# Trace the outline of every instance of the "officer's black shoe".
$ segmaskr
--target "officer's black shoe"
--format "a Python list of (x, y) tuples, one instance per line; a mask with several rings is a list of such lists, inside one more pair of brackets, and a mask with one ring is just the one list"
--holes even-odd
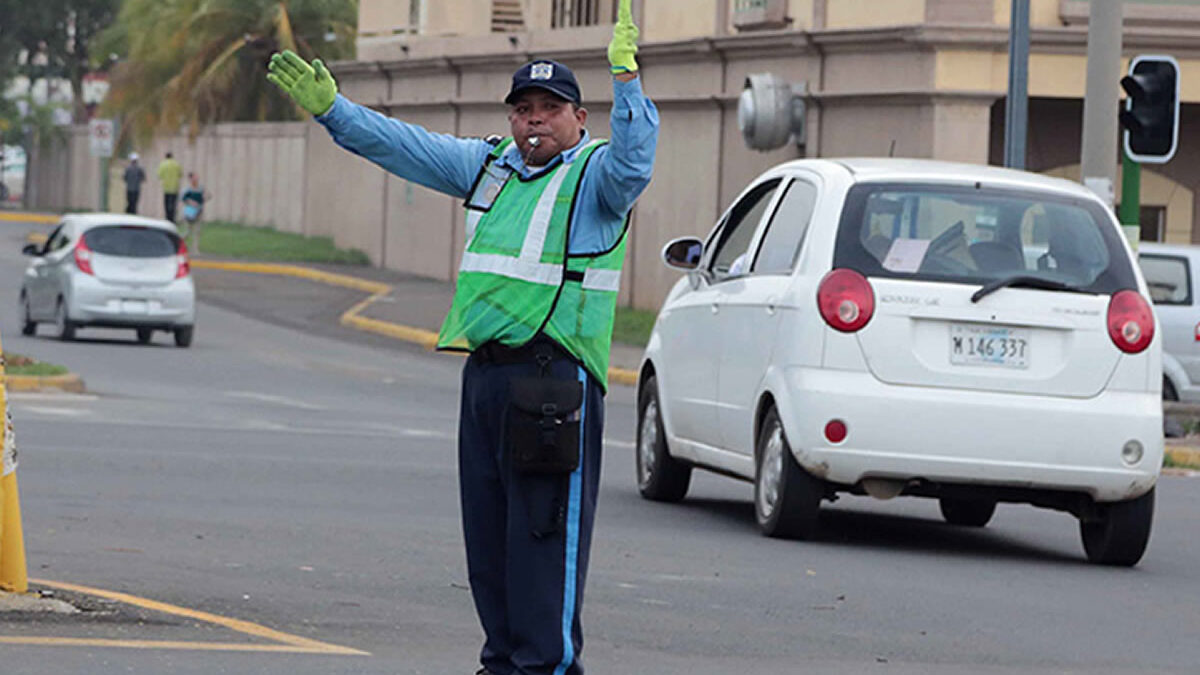
[(477, 671), (476, 671), (475, 675), (494, 675), (485, 667), (481, 668)]

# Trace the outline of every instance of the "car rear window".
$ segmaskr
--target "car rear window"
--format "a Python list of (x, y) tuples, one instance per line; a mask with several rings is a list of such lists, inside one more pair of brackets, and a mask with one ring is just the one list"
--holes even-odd
[(1118, 233), (1105, 209), (1091, 202), (1044, 193), (979, 187), (914, 184), (860, 184), (850, 189), (843, 212), (835, 255), (835, 266), (851, 268), (867, 276), (982, 284), (1016, 275), (1043, 277), (1091, 292), (1107, 294), (1126, 288), (1136, 288), (1136, 277)]
[(88, 230), (83, 236), (87, 245), (94, 252), (107, 255), (140, 258), (169, 257), (177, 254), (180, 238), (175, 234), (159, 229), (140, 226), (121, 225), (100, 227)]

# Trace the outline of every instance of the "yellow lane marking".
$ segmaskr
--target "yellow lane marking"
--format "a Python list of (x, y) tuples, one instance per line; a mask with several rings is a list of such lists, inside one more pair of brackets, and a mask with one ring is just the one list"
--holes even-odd
[(30, 582), (48, 587), (112, 600), (154, 611), (218, 625), (240, 633), (281, 643), (274, 645), (260, 645), (231, 643), (121, 640), (0, 636), (0, 644), (98, 646), (153, 649), (181, 649), (262, 652), (280, 652), (343, 655), (369, 655), (369, 652), (331, 644), (282, 632), (254, 623), (181, 607), (128, 594), (74, 584), (31, 578)]
[[(370, 293), (370, 296), (345, 312), (340, 318), (340, 324), (367, 332), (371, 332), (415, 344), (429, 350), (437, 349), (438, 334), (427, 330), (363, 316), (363, 312), (372, 304), (392, 292), (392, 288), (389, 284), (293, 265), (266, 263), (249, 263), (220, 261), (194, 260), (191, 267), (198, 268), (291, 276)], [(614, 367), (607, 372), (611, 381), (630, 386), (637, 385), (638, 371)]]
[(99, 647), (115, 648), (245, 652), (264, 653), (291, 653), (328, 655), (341, 653), (360, 655), (368, 655), (360, 651), (334, 652), (328, 650), (297, 647), (286, 645), (261, 645), (237, 643), (130, 640), (87, 638), (25, 637), (8, 637), (0, 636), (0, 644), (36, 646)]
[(39, 214), (23, 212), (0, 212), (0, 221), (17, 222), (33, 222), (50, 224), (57, 223), (61, 218), (61, 216), (50, 214)]

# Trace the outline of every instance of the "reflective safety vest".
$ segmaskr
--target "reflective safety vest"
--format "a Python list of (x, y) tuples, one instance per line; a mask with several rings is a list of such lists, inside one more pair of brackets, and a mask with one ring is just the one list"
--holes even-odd
[(438, 349), (471, 351), (492, 340), (513, 348), (524, 345), (541, 331), (569, 351), (606, 388), (613, 325), (629, 219), (615, 245), (607, 251), (582, 255), (567, 254), (576, 199), (584, 171), (601, 141), (590, 142), (572, 159), (527, 180), (495, 162), (513, 142), (509, 137), (491, 152), (468, 199), (466, 247), (460, 268), (454, 301), (439, 336)]

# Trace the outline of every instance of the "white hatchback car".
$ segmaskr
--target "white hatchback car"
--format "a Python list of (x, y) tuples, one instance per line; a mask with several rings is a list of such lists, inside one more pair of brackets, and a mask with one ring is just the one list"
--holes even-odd
[(671, 502), (685, 497), (693, 466), (754, 482), (756, 520), (767, 535), (809, 538), (816, 532), (820, 502), (843, 492), (886, 498), (903, 495), (937, 498), (946, 521), (975, 527), (988, 523), (998, 502), (1021, 502), (1076, 515), (1089, 561), (1132, 566), (1143, 556), (1152, 525), (1155, 486), (1162, 462), (1161, 348), (1145, 284), (1111, 211), (1090, 191), (1067, 181), (996, 168), (923, 161), (854, 159), (790, 161), (763, 174), (738, 197), (706, 240), (676, 239), (663, 249), (668, 266), (689, 270), (665, 300), (644, 356), (639, 379), (637, 478), (643, 497)]
[(1163, 399), (1171, 401), (1200, 402), (1200, 246), (1173, 245), (1141, 242), (1138, 251), (1139, 262), (1148, 286), (1161, 329), (1163, 348)]
[(187, 248), (171, 222), (123, 214), (72, 214), (64, 217), (42, 246), (27, 245), (23, 253), (34, 257), (24, 275), (19, 297), (23, 335), (35, 334), (38, 322), (53, 323), (61, 340), (74, 340), (77, 329), (90, 326), (135, 329), (139, 342), (149, 343), (155, 330), (171, 331), (177, 346), (186, 347), (192, 343), (195, 323), (195, 294)]

